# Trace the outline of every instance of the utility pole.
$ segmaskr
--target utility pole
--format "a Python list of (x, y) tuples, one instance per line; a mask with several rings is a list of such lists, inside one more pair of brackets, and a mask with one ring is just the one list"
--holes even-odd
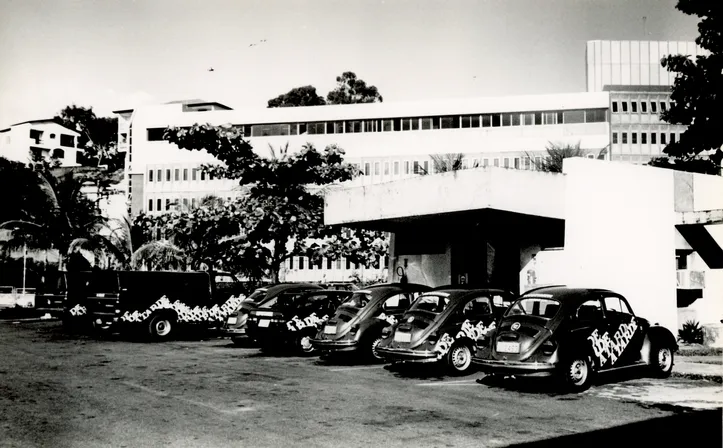
[(27, 249), (27, 245), (24, 241), (23, 250), (23, 273), (22, 288), (23, 294), (25, 294), (26, 280), (26, 267)]

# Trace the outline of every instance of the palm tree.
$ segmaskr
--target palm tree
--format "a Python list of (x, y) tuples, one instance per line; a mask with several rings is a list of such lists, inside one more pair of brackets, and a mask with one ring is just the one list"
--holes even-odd
[(185, 252), (181, 249), (167, 240), (156, 240), (145, 244), (136, 250), (131, 257), (131, 267), (134, 269), (155, 271), (153, 270), (185, 270), (188, 264), (188, 258)]

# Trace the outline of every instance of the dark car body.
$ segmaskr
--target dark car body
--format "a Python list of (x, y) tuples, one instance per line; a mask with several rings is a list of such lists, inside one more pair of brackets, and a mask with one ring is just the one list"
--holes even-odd
[(221, 327), (227, 315), (242, 301), (241, 284), (230, 274), (219, 272), (128, 271), (99, 270), (93, 272), (68, 273), (68, 299), (66, 306), (70, 315), (86, 317), (96, 330), (105, 332), (126, 331), (141, 331), (156, 339), (168, 339), (176, 326), (195, 325), (207, 327)]
[(319, 331), (316, 336), (311, 342), (314, 348), (323, 352), (338, 352), (361, 351), (362, 355), (369, 358), (381, 359), (376, 350), (377, 345), (382, 341), (381, 335), (383, 329), (396, 321), (418, 295), (432, 288), (424, 285), (409, 283), (395, 283), (391, 284), (378, 284), (354, 291), (352, 295), (337, 308), (334, 314)]
[(482, 370), (488, 373), (524, 376), (542, 376), (559, 375), (572, 389), (582, 389), (588, 386), (592, 373), (637, 365), (649, 365), (661, 376), (669, 376), (673, 363), (673, 354), (677, 349), (677, 343), (671, 332), (662, 326), (652, 325), (645, 319), (635, 316), (627, 300), (621, 295), (606, 289), (571, 288), (557, 286), (540, 288), (522, 295), (505, 313), (493, 338), (480, 344), (473, 361)]
[(66, 272), (62, 271), (44, 273), (43, 280), (36, 290), (35, 303), (36, 310), (49, 314), (54, 317), (62, 317), (67, 299), (67, 283)]
[(277, 296), (276, 300), (270, 300), (249, 311), (247, 323), (247, 332), (248, 336), (259, 342), (263, 347), (269, 349), (291, 344), (304, 354), (314, 351), (309, 339), (315, 336), (319, 329), (334, 312), (344, 299), (351, 296), (352, 292), (336, 290), (314, 290), (286, 292)]
[(318, 285), (309, 283), (282, 283), (257, 289), (242, 302), (228, 317), (226, 322), (223, 327), (223, 334), (231, 338), (234, 343), (239, 343), (247, 337), (246, 330), (246, 326), (248, 315), (251, 310), (267, 301), (271, 300), (286, 292), (297, 292), (309, 290), (320, 290), (323, 288)]
[(506, 309), (505, 303), (511, 302), (512, 296), (509, 292), (495, 289), (436, 289), (419, 296), (396, 324), (384, 333), (384, 340), (376, 350), (388, 361), (425, 362), (445, 361), (455, 374), (464, 372), (470, 367), (477, 340), (486, 337), (495, 327), (496, 321)]

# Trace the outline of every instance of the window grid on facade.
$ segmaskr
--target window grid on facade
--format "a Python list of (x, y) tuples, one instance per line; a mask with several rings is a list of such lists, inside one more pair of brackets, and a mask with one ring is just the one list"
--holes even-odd
[(626, 144), (628, 143), (627, 134), (626, 132), (622, 132), (621, 136), (622, 140), (622, 144)]
[(651, 144), (657, 144), (657, 134), (655, 132), (651, 132), (650, 136), (650, 140)]
[(617, 132), (613, 132), (612, 137), (612, 143), (614, 144), (618, 144), (618, 134)]
[(633, 144), (637, 144), (637, 134), (636, 132), (632, 132), (631, 135), (631, 143)]
[(647, 144), (647, 133), (645, 132), (641, 132), (640, 136), (641, 138), (641, 144)]

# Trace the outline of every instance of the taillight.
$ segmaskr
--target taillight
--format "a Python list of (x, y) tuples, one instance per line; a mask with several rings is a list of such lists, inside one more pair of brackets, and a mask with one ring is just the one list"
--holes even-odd
[(389, 327), (386, 327), (382, 330), (381, 335), (382, 338), (387, 339), (390, 335), (392, 331), (392, 327), (391, 326), (387, 326)]
[(359, 329), (359, 325), (358, 324), (353, 326), (350, 329), (350, 333), (353, 335), (357, 333)]
[(556, 343), (550, 339), (548, 339), (541, 345), (540, 349), (544, 355), (550, 355), (554, 353), (557, 347)]

